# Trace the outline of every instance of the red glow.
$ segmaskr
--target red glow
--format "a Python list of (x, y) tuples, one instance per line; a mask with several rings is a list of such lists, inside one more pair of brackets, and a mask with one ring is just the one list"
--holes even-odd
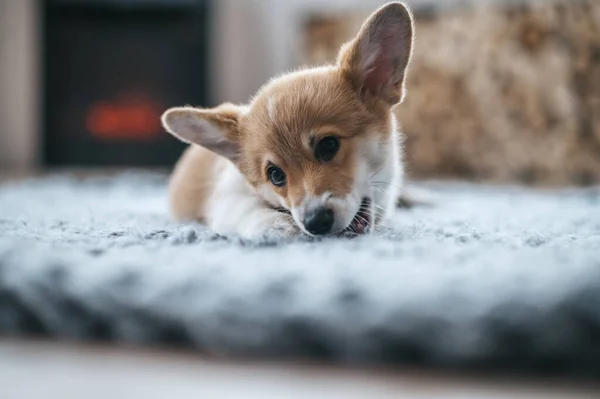
[(159, 135), (161, 130), (160, 123), (160, 108), (153, 103), (147, 102), (124, 104), (101, 102), (97, 102), (90, 107), (86, 116), (86, 128), (95, 137), (106, 140), (125, 139), (145, 140), (152, 139)]

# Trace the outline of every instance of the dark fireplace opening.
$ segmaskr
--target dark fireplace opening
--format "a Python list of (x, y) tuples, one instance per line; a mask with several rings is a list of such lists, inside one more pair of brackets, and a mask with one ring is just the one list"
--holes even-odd
[(207, 1), (193, 0), (44, 0), (44, 103), (43, 150), (46, 166), (171, 166), (180, 154), (185, 145), (164, 132), (160, 124), (160, 115), (168, 107), (182, 105), (208, 106), (210, 101), (208, 89), (209, 73), (208, 63), (210, 8)]

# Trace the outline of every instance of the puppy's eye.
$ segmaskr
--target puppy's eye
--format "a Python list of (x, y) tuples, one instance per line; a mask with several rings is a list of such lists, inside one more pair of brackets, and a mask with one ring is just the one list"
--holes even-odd
[(338, 151), (340, 146), (339, 140), (334, 136), (327, 136), (319, 141), (315, 147), (315, 157), (318, 161), (322, 162), (326, 162), (332, 160)]
[(272, 165), (267, 169), (267, 173), (268, 177), (272, 183), (276, 186), (281, 187), (285, 185), (286, 181), (286, 176), (282, 169), (276, 166)]

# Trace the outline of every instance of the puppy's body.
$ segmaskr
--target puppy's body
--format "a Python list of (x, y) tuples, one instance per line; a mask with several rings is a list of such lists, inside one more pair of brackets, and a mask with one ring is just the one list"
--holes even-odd
[(192, 144), (175, 167), (170, 186), (172, 212), (179, 220), (200, 220), (218, 233), (254, 237), (266, 234), (289, 236), (302, 232), (312, 235), (349, 233), (364, 234), (384, 220), (395, 206), (403, 179), (400, 136), (392, 109), (404, 96), (404, 79), (412, 47), (412, 18), (406, 8), (398, 3), (391, 3), (373, 14), (356, 38), (342, 49), (337, 65), (303, 70), (282, 76), (266, 84), (247, 106), (224, 104), (214, 109), (173, 108), (164, 114), (163, 123), (171, 133)]

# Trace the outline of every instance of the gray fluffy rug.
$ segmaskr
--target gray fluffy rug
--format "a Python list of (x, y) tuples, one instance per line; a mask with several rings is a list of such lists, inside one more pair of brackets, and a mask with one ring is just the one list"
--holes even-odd
[(0, 334), (47, 334), (54, 337), (183, 346), (214, 355), (277, 358), (309, 358), (351, 363), (419, 364), (438, 367), (479, 368), (600, 375), (600, 189), (542, 192), (513, 188), (441, 183), (427, 185), (442, 202), (436, 207), (399, 211), (390, 227), (371, 237), (288, 242), (247, 242), (215, 236), (199, 225), (179, 225), (168, 220), (164, 176), (132, 173), (116, 177), (81, 180), (60, 176), (0, 186)]

